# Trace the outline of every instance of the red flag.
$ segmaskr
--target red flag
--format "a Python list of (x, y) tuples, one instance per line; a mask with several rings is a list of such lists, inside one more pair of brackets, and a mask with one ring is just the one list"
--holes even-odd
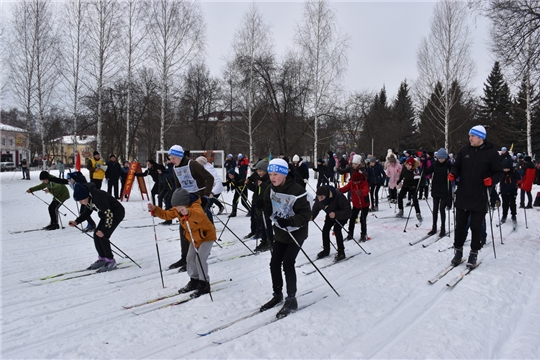
[(75, 165), (76, 168), (80, 173), (81, 169), (81, 163), (80, 154), (81, 153), (77, 152), (76, 164)]

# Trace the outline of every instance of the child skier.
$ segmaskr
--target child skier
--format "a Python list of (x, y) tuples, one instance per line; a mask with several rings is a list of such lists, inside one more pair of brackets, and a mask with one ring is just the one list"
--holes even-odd
[(360, 214), (361, 234), (360, 241), (365, 242), (367, 239), (367, 216), (369, 212), (370, 205), (369, 192), (370, 190), (366, 175), (358, 170), (352, 173), (350, 181), (343, 187), (339, 188), (339, 192), (344, 193), (349, 192), (351, 201), (353, 205), (349, 222), (349, 231), (347, 240), (352, 240), (354, 237), (354, 227), (359, 214)]
[(177, 292), (186, 293), (195, 290), (191, 297), (196, 298), (202, 295), (210, 292), (210, 281), (207, 260), (209, 256), (214, 242), (217, 238), (215, 229), (201, 205), (200, 197), (194, 193), (189, 193), (184, 188), (179, 188), (174, 191), (171, 200), (172, 208), (168, 210), (164, 210), (150, 203), (147, 204), (149, 210), (156, 216), (165, 220), (171, 220), (178, 217), (181, 226), (187, 239), (190, 243), (188, 253), (186, 259), (187, 272), (190, 277), (190, 281), (182, 288)]
[(504, 176), (500, 184), (500, 192), (502, 199), (502, 206), (503, 212), (501, 220), (501, 223), (505, 223), (507, 218), (509, 207), (511, 212), (511, 218), (513, 223), (516, 224), (517, 222), (516, 200), (518, 187), (521, 182), (521, 177), (518, 171), (515, 170), (512, 163), (512, 160), (508, 159), (504, 159), (502, 162), (503, 172), (504, 170)]
[(451, 185), (447, 177), (452, 165), (447, 160), (448, 156), (447, 152), (444, 148), (440, 148), (436, 154), (437, 161), (435, 161), (425, 169), (425, 175), (432, 175), (432, 190), (433, 206), (432, 213), (433, 223), (432, 228), (428, 235), (434, 235), (437, 231), (437, 226), (438, 214), (440, 211), (441, 221), (441, 229), (438, 237), (442, 237), (446, 235), (445, 227), (446, 221), (445, 211), (447, 207), (451, 208), (452, 204), (451, 193)]
[(39, 176), (42, 183), (36, 186), (32, 187), (27, 190), (27, 193), (32, 193), (39, 190), (43, 190), (47, 193), (50, 193), (53, 197), (53, 199), (49, 205), (48, 209), (50, 217), (50, 224), (42, 229), (47, 230), (54, 230), (59, 229), (58, 218), (58, 209), (62, 204), (66, 200), (70, 197), (69, 192), (67, 188), (64, 184), (60, 184), (53, 180), (58, 179), (46, 171), (42, 171)]
[(109, 271), (116, 269), (116, 263), (111, 249), (110, 238), (115, 229), (123, 219), (125, 214), (124, 208), (117, 199), (107, 193), (97, 188), (94, 183), (82, 184), (76, 183), (74, 186), (73, 198), (81, 204), (82, 208), (80, 216), (74, 220), (69, 221), (69, 225), (73, 227), (78, 225), (89, 218), (94, 210), (98, 212), (100, 219), (93, 236), (96, 250), (98, 253), (98, 260), (89, 266), (88, 270), (97, 269), (101, 272)]
[(297, 309), (296, 290), (297, 292), (295, 261), (303, 243), (308, 236), (308, 223), (311, 215), (311, 211), (306, 192), (302, 187), (295, 182), (294, 175), (289, 174), (289, 167), (286, 161), (282, 159), (274, 159), (269, 162), (268, 171), (271, 183), (266, 191), (264, 197), (265, 214), (271, 214), (270, 218), (274, 223), (275, 240), (271, 257), (270, 266), (273, 288), (273, 298), (268, 302), (261, 306), (260, 310), (264, 311), (274, 307), (283, 301), (283, 279), (281, 274), (282, 268), (285, 275), (288, 295), (282, 308), (277, 314), (278, 318), (284, 317)]
[(397, 184), (403, 182), (402, 187), (399, 193), (398, 198), (398, 203), (399, 211), (396, 217), (401, 218), (403, 217), (403, 200), (408, 193), (412, 198), (413, 204), (415, 208), (417, 219), (422, 222), (422, 218), (417, 195), (417, 187), (421, 182), (421, 178), (424, 175), (418, 170), (419, 162), (414, 159), (413, 157), (409, 157), (405, 162), (405, 167), (402, 171), (399, 179)]
[(326, 213), (325, 222), (322, 230), (323, 250), (316, 255), (318, 259), (328, 256), (330, 252), (330, 230), (333, 228), (336, 237), (337, 249), (337, 253), (334, 259), (335, 262), (345, 259), (344, 245), (343, 242), (342, 228), (351, 216), (351, 207), (349, 202), (345, 196), (344, 196), (333, 187), (325, 185), (317, 189), (317, 198), (314, 203), (311, 215), (311, 220), (315, 219), (320, 211), (322, 210)]

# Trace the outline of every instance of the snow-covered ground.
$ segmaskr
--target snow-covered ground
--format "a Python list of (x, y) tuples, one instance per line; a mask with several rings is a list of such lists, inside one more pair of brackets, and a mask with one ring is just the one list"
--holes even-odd
[[(9, 232), (43, 227), (49, 223), (47, 208), (39, 199), (25, 192), (28, 187), (39, 184), (38, 172), (33, 172), (31, 181), (22, 181), (19, 173), (1, 173), (2, 263), (2, 358), (52, 359), (103, 358), (132, 359), (143, 358), (397, 358), (540, 359), (540, 246), (539, 207), (527, 211), (528, 225), (526, 230), (523, 208), (518, 211), (519, 226), (515, 232), (509, 223), (502, 226), (503, 246), (495, 220), (493, 227), (497, 258), (490, 243), (480, 254), (483, 264), (452, 289), (445, 285), (464, 270), (464, 264), (433, 285), (427, 282), (450, 262), (452, 238), (446, 237), (426, 248), (435, 238), (413, 246), (408, 243), (427, 234), (432, 223), (427, 201), (420, 202), (425, 222), (417, 229), (414, 215), (404, 233), (405, 220), (392, 219), (395, 209), (382, 199), (377, 217), (368, 216), (368, 233), (373, 239), (361, 245), (372, 255), (367, 255), (352, 241), (346, 242), (346, 253), (351, 259), (329, 267), (334, 256), (314, 262), (341, 296), (338, 297), (317, 272), (307, 275), (314, 268), (309, 264), (297, 267), (299, 306), (313, 304), (284, 319), (262, 326), (257, 326), (274, 318), (278, 309), (259, 314), (204, 337), (198, 335), (255, 311), (272, 296), (268, 251), (256, 256), (236, 257), (250, 252), (228, 230), (221, 236), (223, 249), (215, 245), (209, 261), (214, 302), (207, 296), (179, 305), (136, 315), (132, 311), (139, 312), (185, 298), (181, 295), (128, 310), (123, 307), (175, 292), (189, 280), (186, 273), (164, 271), (165, 290), (161, 284), (153, 227), (134, 227), (153, 223), (136, 187), (129, 202), (125, 203), (126, 217), (111, 239), (143, 268), (132, 266), (110, 272), (39, 285), (38, 278), (87, 267), (97, 256), (91, 239), (74, 228), (13, 234)], [(177, 226), (156, 225), (162, 268), (179, 259), (180, 251)], [(322, 245), (321, 234), (314, 224), (310, 224), (309, 237), (304, 246), (306, 253), (314, 260)], [(241, 238), (249, 232), (249, 221), (239, 210), (239, 216), (230, 220), (228, 226)], [(64, 225), (74, 217), (66, 208), (62, 208)], [(300, 253), (296, 266), (307, 263), (305, 256)], [(75, 202), (71, 198), (65, 204), (76, 212)], [(252, 249), (257, 245), (254, 239), (245, 242)], [(130, 260), (117, 258), (122, 265), (131, 265)], [(50, 201), (51, 195), (38, 193), (43, 200)], [(229, 204), (233, 193), (224, 193)], [(322, 226), (322, 214), (315, 220)], [(216, 220), (216, 229), (225, 227)], [(540, 189), (535, 185), (533, 195)]]

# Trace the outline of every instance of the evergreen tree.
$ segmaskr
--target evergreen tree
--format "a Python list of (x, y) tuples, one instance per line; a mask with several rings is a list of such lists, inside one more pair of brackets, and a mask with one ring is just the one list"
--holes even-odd
[(437, 82), (431, 95), (427, 103), (422, 110), (419, 116), (419, 122), (418, 131), (416, 139), (416, 143), (421, 145), (425, 148), (435, 149), (437, 146), (442, 147), (444, 143), (444, 130), (443, 126), (444, 122), (444, 113), (441, 101), (444, 97), (442, 83)]
[[(519, 152), (523, 153), (527, 153), (527, 116), (526, 118), (527, 101), (526, 90), (527, 88), (525, 79), (523, 80), (518, 93), (513, 104), (513, 110), (512, 112), (514, 120), (508, 132), (509, 142), (514, 145), (513, 149), (515, 153)], [(531, 100), (532, 118), (532, 135), (533, 149), (538, 148), (538, 136), (534, 134), (538, 134), (539, 120), (538, 116), (539, 112), (538, 108), (540, 105), (538, 93), (537, 95), (531, 87), (529, 96)]]
[(509, 147), (507, 132), (513, 128), (512, 107), (512, 102), (509, 88), (501, 72), (499, 62), (495, 62), (491, 72), (484, 84), (484, 95), (481, 99), (481, 103), (479, 106), (479, 123), (484, 124), (489, 130), (489, 141), (499, 148), (503, 146)]
[(391, 110), (387, 103), (388, 101), (385, 88), (384, 86), (379, 93), (374, 96), (373, 104), (370, 109), (366, 119), (363, 140), (363, 145), (362, 149), (367, 153), (372, 153), (372, 141), (373, 143), (373, 156), (380, 157), (386, 154), (386, 150), (392, 141), (392, 136), (393, 132), (398, 130), (393, 128)]
[(414, 146), (414, 134), (416, 130), (415, 119), (415, 113), (412, 100), (409, 94), (409, 88), (406, 80), (401, 83), (397, 94), (392, 106), (392, 114), (393, 128), (397, 130), (393, 139), (394, 140), (388, 144), (394, 149), (394, 151), (407, 149)]

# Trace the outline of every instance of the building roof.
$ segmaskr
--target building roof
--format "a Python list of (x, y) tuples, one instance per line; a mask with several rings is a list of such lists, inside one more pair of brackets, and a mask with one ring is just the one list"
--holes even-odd
[[(96, 136), (94, 135), (79, 135), (81, 136), (76, 136), (76, 140), (77, 144), (82, 145), (91, 144), (95, 142), (96, 142)], [(73, 135), (66, 135), (56, 139), (55, 138), (54, 142), (69, 145), (73, 145), (75, 141), (75, 136)]]
[(17, 127), (0, 123), (0, 131), (20, 132), (26, 132), (28, 131)]

